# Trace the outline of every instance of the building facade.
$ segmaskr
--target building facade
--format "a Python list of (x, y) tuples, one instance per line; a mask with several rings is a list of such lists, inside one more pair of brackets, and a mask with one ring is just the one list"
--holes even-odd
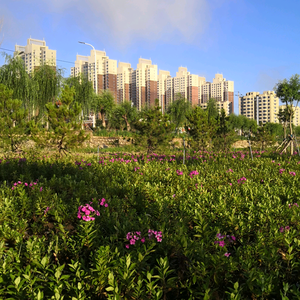
[(25, 68), (27, 73), (33, 72), (34, 70), (42, 65), (47, 64), (51, 66), (56, 70), (56, 50), (50, 50), (46, 44), (45, 40), (40, 40), (29, 38), (26, 46), (15, 45), (14, 57), (18, 56), (22, 58), (25, 64)]
[[(293, 122), (294, 126), (299, 126), (300, 124), (300, 107), (298, 106), (293, 106), (294, 113)], [(279, 109), (284, 110), (286, 107), (286, 105), (283, 105), (279, 106)]]
[(277, 115), (279, 111), (279, 99), (276, 95), (274, 91), (265, 91), (261, 94), (257, 92), (250, 92), (243, 96), (239, 97), (239, 114), (243, 115), (250, 119), (256, 120), (259, 123), (263, 123), (263, 124), (267, 122), (278, 123)]
[[(88, 77), (89, 80), (92, 81), (94, 89), (96, 90), (96, 83), (97, 85), (98, 95), (101, 90), (110, 90), (112, 93), (115, 99), (117, 99), (117, 61), (110, 59), (106, 55), (105, 51), (94, 50), (92, 49), (89, 56), (85, 56), (79, 55), (76, 56), (75, 66), (71, 68), (71, 76), (77, 76), (81, 73)], [(97, 75), (97, 80), (95, 79)]]
[[(224, 109), (227, 114), (233, 113), (234, 93), (234, 82), (225, 79), (222, 74), (216, 74), (212, 82), (207, 82), (205, 78), (194, 74), (190, 74), (186, 67), (179, 67), (175, 77), (171, 76), (169, 71), (158, 70), (157, 65), (152, 64), (152, 60), (140, 58), (136, 69), (133, 69), (129, 63), (120, 62), (117, 67), (117, 60), (110, 60), (104, 51), (91, 50), (90, 56), (77, 55), (75, 65), (71, 70), (71, 76), (78, 76), (81, 72), (93, 82), (94, 88), (96, 87), (96, 75), (97, 77), (97, 83), (98, 93), (102, 90), (109, 90), (113, 93), (116, 103), (121, 103), (125, 100), (128, 100), (140, 110), (146, 105), (151, 106), (155, 105), (155, 99), (158, 99), (162, 112), (166, 111), (169, 105), (175, 101), (179, 95), (189, 101), (192, 106), (200, 106), (205, 108), (210, 98), (215, 98), (219, 109)], [(96, 55), (96, 74), (95, 71), (95, 53)]]

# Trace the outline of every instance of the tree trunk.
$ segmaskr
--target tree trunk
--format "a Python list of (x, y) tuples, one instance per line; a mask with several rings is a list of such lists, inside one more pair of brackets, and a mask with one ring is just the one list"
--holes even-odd
[(124, 115), (123, 118), (124, 119), (126, 123), (127, 131), (130, 131), (130, 124), (129, 123), (126, 115)]
[[(291, 110), (289, 124), (290, 122), (289, 126), (290, 124), (290, 134), (292, 137), (293, 132), (292, 131), (292, 119), (293, 113), (292, 109), (293, 109), (291, 105)], [(290, 154), (293, 155), (293, 142), (290, 143), (291, 150)]]

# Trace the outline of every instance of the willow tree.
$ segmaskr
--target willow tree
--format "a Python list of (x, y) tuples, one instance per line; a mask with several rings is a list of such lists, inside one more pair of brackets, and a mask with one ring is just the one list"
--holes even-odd
[[(296, 74), (295, 73), (289, 80), (285, 79), (277, 84), (275, 88), (277, 96), (278, 97), (279, 97), (282, 102), (286, 104), (286, 107), (289, 107), (289, 112), (290, 112), (288, 121), (290, 129), (290, 133), (292, 136), (293, 132), (293, 122), (294, 110), (293, 105), (298, 106), (298, 104), (300, 100), (300, 75)], [(291, 143), (291, 156), (293, 153), (293, 143)]]
[(30, 77), (25, 70), (25, 66), (24, 62), (21, 58), (17, 56), (13, 58), (11, 55), (3, 54), (5, 58), (5, 64), (0, 67), (0, 83), (3, 84), (12, 91), (12, 99), (19, 99), (22, 103), (25, 108), (28, 109), (33, 105), (35, 90), (33, 87)]
[(61, 70), (53, 66), (47, 64), (43, 64), (37, 68), (31, 73), (33, 92), (34, 90), (34, 95), (32, 108), (32, 112), (34, 116), (38, 116), (43, 117), (46, 111), (46, 104), (50, 102), (53, 103), (58, 96), (60, 91), (61, 86), (62, 78)]
[(75, 97), (74, 101), (75, 101), (81, 105), (83, 110), (83, 114), (85, 115), (89, 114), (90, 109), (91, 109), (94, 97), (94, 91), (92, 82), (88, 80), (88, 78), (81, 73), (79, 76), (73, 77), (69, 77), (65, 79), (64, 84), (69, 86), (73, 88), (75, 92)]
[(178, 93), (175, 98), (177, 99), (175, 101), (168, 106), (167, 113), (170, 115), (172, 123), (175, 124), (176, 132), (178, 132), (178, 128), (183, 126), (186, 121), (186, 117), (189, 112), (190, 112), (192, 108), (190, 102), (185, 99), (181, 94), (182, 93)]

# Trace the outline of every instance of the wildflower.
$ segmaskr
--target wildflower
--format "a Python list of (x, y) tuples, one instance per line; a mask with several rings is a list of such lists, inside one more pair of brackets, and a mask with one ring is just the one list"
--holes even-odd
[(230, 186), (232, 186), (232, 183), (229, 183)]
[(134, 245), (135, 243), (135, 239), (130, 239), (130, 245)]
[(128, 250), (130, 246), (129, 245), (128, 243), (125, 247), (126, 247)]
[(105, 203), (104, 206), (107, 207), (108, 207), (108, 203)]
[(290, 175), (295, 176), (297, 174), (294, 172), (289, 172)]
[(219, 239), (223, 239), (225, 236), (226, 235), (222, 235), (219, 233), (215, 236)]
[(225, 246), (225, 242), (223, 241), (219, 241), (219, 246), (224, 247)]
[(173, 199), (176, 195), (174, 194), (172, 195)]
[(43, 188), (41, 186), (40, 191), (41, 192), (42, 192)]
[(284, 228), (281, 226), (279, 230), (282, 234), (284, 232)]
[(14, 190), (14, 187), (12, 187), (12, 190)]
[(28, 183), (24, 183), (25, 186), (28, 186)]
[(143, 243), (145, 242), (145, 238), (143, 237), (141, 240), (142, 244)]
[(285, 230), (289, 231), (287, 230), (290, 230), (290, 228), (291, 227), (287, 226), (286, 225)]
[(280, 169), (279, 172), (281, 174), (286, 170), (284, 169)]
[(228, 257), (232, 254), (227, 252), (226, 252), (224, 255), (224, 256)]

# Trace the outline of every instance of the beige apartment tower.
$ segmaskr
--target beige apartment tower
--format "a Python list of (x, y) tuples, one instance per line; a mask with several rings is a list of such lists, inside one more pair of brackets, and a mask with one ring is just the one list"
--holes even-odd
[[(81, 73), (88, 77), (88, 78), (93, 84), (94, 89), (96, 90), (96, 77), (97, 75), (97, 80), (98, 94), (103, 90), (110, 90), (117, 102), (117, 61), (109, 59), (106, 55), (105, 51), (95, 50), (92, 49), (89, 56), (76, 55), (75, 67), (71, 67), (71, 76), (77, 76)], [(96, 56), (96, 63), (95, 60), (95, 54)], [(95, 68), (95, 63), (96, 65), (96, 71)]]
[(263, 124), (267, 122), (278, 123), (277, 115), (279, 111), (279, 99), (276, 95), (274, 91), (265, 91), (261, 94), (257, 92), (250, 92), (243, 96), (239, 97), (239, 114), (243, 115), (250, 119), (256, 120), (258, 124), (259, 122), (263, 123)]
[(166, 111), (166, 102), (167, 84), (167, 79), (170, 78), (171, 78), (170, 73), (171, 72), (167, 71), (159, 70), (157, 85), (157, 98), (159, 101), (159, 106), (160, 106), (163, 113)]
[(118, 66), (117, 73), (117, 103), (119, 104), (126, 100), (131, 101), (132, 78), (132, 74), (133, 70), (130, 63), (128, 63), (120, 62)]
[(155, 100), (157, 97), (157, 65), (152, 65), (152, 61), (146, 59), (140, 58), (137, 65), (137, 69), (132, 72), (132, 90), (131, 88), (132, 101), (139, 111), (143, 106), (147, 105), (152, 106), (155, 104)]
[[(294, 126), (299, 126), (300, 124), (300, 107), (298, 106), (293, 106), (294, 114), (293, 122)], [(286, 107), (286, 105), (281, 105), (279, 108), (279, 109), (284, 110)]]
[(46, 44), (45, 40), (39, 40), (31, 38), (27, 39), (27, 46), (23, 46), (15, 45), (15, 49), (14, 56), (20, 56), (23, 60), (25, 64), (25, 68), (27, 73), (31, 73), (37, 68), (42, 65), (47, 64), (51, 66), (56, 70), (56, 50), (50, 50)]

